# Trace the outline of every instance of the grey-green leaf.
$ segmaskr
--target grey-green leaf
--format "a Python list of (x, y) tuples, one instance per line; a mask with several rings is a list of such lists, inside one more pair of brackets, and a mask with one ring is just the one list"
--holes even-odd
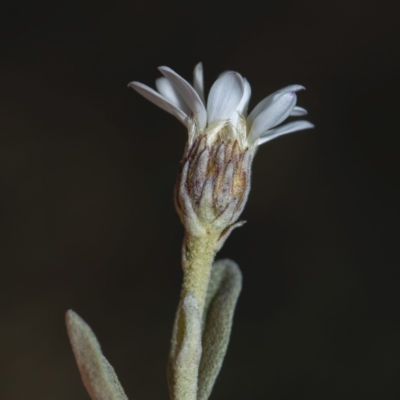
[(242, 276), (238, 266), (234, 261), (227, 259), (214, 262), (211, 274), (211, 278), (206, 299), (204, 316), (203, 320), (202, 355), (199, 372), (198, 391), (197, 400), (207, 400), (210, 395), (216, 379), (221, 368), (223, 360), (227, 351), (236, 303), (242, 287)]
[(80, 316), (70, 309), (66, 315), (66, 321), (68, 333), (77, 364), (84, 384), (92, 400), (128, 400), (126, 395), (116, 375), (114, 370), (102, 353), (100, 345), (96, 337), (91, 329)]
[(179, 306), (177, 320), (174, 328), (175, 332), (173, 336), (172, 350), (170, 355), (168, 377), (171, 399), (176, 400), (196, 400), (199, 368), (201, 353), (201, 320), (198, 305), (193, 293), (189, 292), (185, 297)]

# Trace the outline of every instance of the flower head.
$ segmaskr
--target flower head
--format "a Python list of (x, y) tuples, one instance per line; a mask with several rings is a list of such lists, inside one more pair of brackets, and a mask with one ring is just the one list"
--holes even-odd
[(263, 99), (248, 115), (247, 111), (251, 94), (250, 83), (237, 72), (229, 71), (222, 73), (212, 86), (206, 103), (204, 91), (203, 67), (200, 62), (194, 69), (194, 81), (193, 86), (168, 67), (158, 67), (163, 76), (156, 80), (157, 91), (139, 82), (132, 82), (128, 85), (159, 107), (173, 115), (188, 128), (189, 138), (176, 188), (175, 204), (182, 221), (188, 230), (199, 234), (204, 230), (213, 229), (222, 232), (230, 231), (234, 226), (245, 205), (250, 186), (251, 163), (258, 146), (279, 136), (296, 131), (312, 128), (314, 125), (307, 121), (299, 120), (281, 125), (289, 116), (302, 116), (307, 114), (306, 110), (296, 105), (297, 99), (296, 92), (305, 88), (300, 85), (287, 86)]

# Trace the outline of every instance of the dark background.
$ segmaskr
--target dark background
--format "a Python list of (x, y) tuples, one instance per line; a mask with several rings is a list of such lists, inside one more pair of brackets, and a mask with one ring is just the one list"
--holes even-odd
[(224, 69), (237, 70), (249, 79), (253, 89), (251, 108), (269, 93), (295, 82), (308, 88), (299, 94), (299, 105), (307, 108), (315, 129), (286, 136), (261, 147), (254, 162), (252, 192), (243, 216), (249, 223), (234, 232), (219, 255), (237, 260), (244, 274), (244, 288), (238, 305), (229, 352), (211, 399), (260, 399), (279, 400), (322, 399), (400, 399), (400, 337), (398, 251), (400, 62), (399, 10), (397, 1), (322, 0), (245, 2), (144, 0), (104, 2), (13, 2), (2, 6), (0, 68), (0, 264), (0, 399), (5, 400), (88, 400), (79, 377), (65, 331), (64, 312), (71, 307), (91, 324), (131, 400), (168, 399), (165, 371), (171, 327), (181, 283), (180, 250), (183, 231), (173, 207), (172, 191), (186, 138), (185, 128), (173, 117), (161, 111), (125, 86), (134, 79), (151, 85), (158, 75), (157, 66), (167, 64), (189, 80), (195, 63), (203, 61), (207, 88)]

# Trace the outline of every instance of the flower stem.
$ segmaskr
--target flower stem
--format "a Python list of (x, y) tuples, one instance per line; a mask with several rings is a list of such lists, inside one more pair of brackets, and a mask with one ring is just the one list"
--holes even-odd
[(210, 232), (203, 236), (194, 236), (186, 233), (184, 238), (182, 254), (183, 284), (181, 298), (184, 299), (187, 293), (192, 292), (197, 300), (201, 316), (202, 316), (209, 283), (212, 264), (218, 247), (217, 243), (218, 243), (219, 234)]

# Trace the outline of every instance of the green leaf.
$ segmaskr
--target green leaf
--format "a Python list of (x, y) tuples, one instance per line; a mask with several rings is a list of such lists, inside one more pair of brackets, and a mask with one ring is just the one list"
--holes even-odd
[(196, 400), (198, 375), (201, 353), (201, 319), (198, 304), (193, 293), (189, 292), (179, 304), (177, 318), (175, 324), (171, 350), (168, 369), (168, 381), (172, 400)]
[(238, 266), (234, 261), (227, 259), (217, 261), (213, 265), (210, 283), (208, 289), (203, 320), (202, 355), (199, 372), (198, 389), (197, 400), (207, 400), (211, 392), (223, 362), (229, 341), (235, 307), (242, 287), (242, 276)]
[(128, 400), (126, 395), (116, 375), (114, 370), (102, 353), (100, 345), (96, 337), (91, 329), (80, 316), (70, 309), (66, 315), (66, 321), (68, 333), (77, 364), (84, 384), (92, 400)]

